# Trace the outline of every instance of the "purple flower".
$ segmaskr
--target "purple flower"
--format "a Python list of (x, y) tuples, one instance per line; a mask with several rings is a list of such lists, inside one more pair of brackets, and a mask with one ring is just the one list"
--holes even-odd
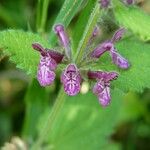
[(55, 76), (54, 70), (55, 70), (57, 65), (55, 61), (56, 60), (54, 60), (49, 56), (43, 56), (41, 55), (40, 63), (39, 64), (37, 78), (41, 86), (47, 86), (52, 84), (54, 80), (56, 75)]
[(96, 79), (97, 81), (93, 88), (93, 92), (98, 98), (100, 103), (103, 107), (107, 106), (110, 102), (111, 98), (110, 93), (110, 81), (111, 81), (117, 78), (118, 77), (118, 73), (114, 72), (110, 72), (96, 71), (89, 71), (88, 74), (88, 78), (91, 79)]
[(54, 72), (57, 66), (57, 64), (61, 62), (63, 58), (63, 55), (57, 52), (50, 50), (48, 51), (42, 47), (39, 43), (33, 43), (32, 46), (35, 50), (39, 51), (41, 55), (40, 58), (40, 62), (38, 68), (37, 78), (41, 86), (45, 86), (50, 85), (52, 84), (54, 80), (56, 75), (55, 76), (55, 72)]
[(108, 7), (110, 4), (110, 0), (101, 0), (99, 1), (101, 8), (108, 8)]
[(131, 5), (135, 3), (135, 0), (123, 0), (124, 3), (128, 5)]
[(109, 85), (105, 85), (105, 82), (103, 80), (99, 80), (94, 86), (93, 89), (93, 93), (97, 96), (100, 103), (103, 107), (105, 107), (109, 105), (111, 98), (110, 92), (110, 88)]
[(106, 41), (99, 45), (92, 51), (91, 56), (93, 58), (98, 58), (104, 53), (107, 51), (109, 51), (112, 58), (113, 63), (117, 65), (119, 67), (123, 69), (127, 69), (129, 66), (129, 64), (127, 60), (117, 52), (117, 48), (116, 50), (114, 45), (115, 43), (115, 42), (119, 41), (122, 37), (124, 32), (125, 32), (124, 28), (120, 28), (122, 29), (117, 30), (113, 36), (111, 40)]
[(62, 73), (61, 78), (61, 82), (63, 83), (64, 89), (67, 94), (71, 96), (78, 94), (80, 90), (81, 78), (80, 72), (79, 71), (75, 64), (69, 64), (66, 68)]
[(110, 52), (112, 59), (113, 63), (117, 65), (119, 67), (123, 69), (127, 69), (129, 66), (129, 65), (128, 61), (119, 54), (116, 49), (113, 48)]
[(94, 29), (94, 30), (89, 40), (89, 43), (87, 44), (91, 44), (94, 39), (99, 35), (100, 30), (98, 26), (97, 25)]
[(57, 35), (58, 36), (61, 43), (64, 47), (65, 49), (66, 55), (70, 60), (71, 56), (71, 51), (70, 46), (69, 39), (65, 31), (64, 30), (64, 26), (60, 24), (58, 24), (54, 26), (54, 30)]
[(122, 37), (125, 32), (125, 29), (123, 28), (121, 28), (117, 30), (114, 34), (111, 40), (112, 43), (118, 42)]
[[(33, 42), (32, 47), (39, 52), (40, 52), (40, 62), (38, 68), (37, 78), (41, 86), (46, 86), (52, 84), (54, 80), (56, 75), (55, 72), (56, 69), (58, 64), (61, 63), (67, 64), (66, 68), (64, 70), (61, 75), (61, 83), (63, 84), (64, 90), (67, 95), (72, 96), (76, 95), (80, 92), (81, 84), (83, 79), (87, 78), (90, 80), (96, 80), (96, 82), (93, 88), (93, 93), (97, 96), (100, 103), (103, 107), (107, 106), (110, 103), (111, 99), (110, 87), (111, 81), (117, 79), (117, 78), (119, 74), (117, 72), (93, 71), (85, 70), (81, 67), (88, 64), (89, 66), (89, 59), (90, 61), (92, 57), (93, 58), (91, 62), (92, 63), (93, 63), (97, 60), (95, 58), (99, 58), (101, 55), (107, 51), (109, 52), (112, 58), (113, 63), (120, 67), (125, 69), (129, 67), (129, 65), (128, 61), (119, 54), (115, 48), (114, 44), (119, 41), (122, 37), (125, 30), (122, 28), (116, 31), (111, 40), (108, 40), (97, 46), (92, 52), (88, 52), (84, 55), (83, 55), (82, 59), (78, 65), (79, 66), (76, 65), (71, 57), (71, 51), (69, 39), (64, 29), (64, 25), (58, 24), (54, 26), (54, 30), (58, 37), (61, 43), (65, 49), (65, 55), (62, 54), (58, 52), (47, 48), (43, 48), (39, 43), (34, 43)], [(99, 29), (100, 28), (96, 27), (95, 28), (88, 43), (87, 44), (87, 49), (88, 49), (92, 48), (90, 46), (93, 40), (98, 35)], [(100, 1), (103, 5), (103, 7), (106, 7), (110, 1), (106, 0), (104, 1)], [(64, 58), (69, 58), (67, 59), (62, 59)]]

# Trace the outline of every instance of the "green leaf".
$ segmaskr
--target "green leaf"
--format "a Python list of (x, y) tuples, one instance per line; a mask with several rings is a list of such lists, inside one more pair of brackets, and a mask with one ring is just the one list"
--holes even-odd
[(98, 20), (100, 14), (99, 7), (99, 3), (96, 3), (96, 4), (87, 22), (87, 25), (86, 26), (83, 34), (77, 48), (76, 63), (79, 64), (82, 59), (83, 56), (85, 52), (87, 45), (88, 42), (91, 36), (95, 26)]
[(117, 80), (115, 81), (114, 82), (114, 86), (124, 91), (128, 91), (130, 90), (140, 92), (142, 92), (144, 88), (150, 88), (150, 44), (141, 42), (137, 39), (129, 38), (130, 39), (125, 39), (121, 41), (116, 44), (116, 48), (117, 48), (119, 53), (124, 57), (129, 60), (130, 65), (131, 65), (129, 69), (127, 70), (118, 69), (118, 67), (112, 63), (111, 57), (110, 57), (108, 53), (106, 53), (102, 56), (101, 57), (99, 61), (96, 65), (88, 67), (88, 69), (94, 70), (98, 70), (113, 71), (115, 70), (120, 73), (120, 74)]
[(31, 45), (32, 45), (33, 42), (38, 42), (42, 44), (43, 46), (47, 46), (48, 47), (46, 40), (42, 39), (39, 35), (28, 32), (26, 32), (19, 30), (6, 30), (8, 31), (4, 31), (0, 32), (0, 48), (2, 48), (6, 54), (11, 56), (10, 59), (10, 60), (16, 64), (17, 64), (17, 67), (26, 71), (27, 73), (32, 75), (35, 76), (37, 71), (37, 67), (39, 62), (39, 53), (33, 49)]
[(120, 25), (125, 27), (126, 28), (131, 30), (134, 34), (138, 34), (142, 39), (146, 41), (146, 40), (150, 40), (150, 16), (141, 10), (140, 8), (132, 6), (130, 7), (128, 7), (124, 5), (119, 2), (117, 2), (117, 4), (115, 8), (114, 9), (114, 14), (116, 19), (119, 23)]
[[(69, 97), (66, 99), (66, 103), (63, 108), (55, 123), (51, 132), (52, 133), (47, 133), (47, 142), (49, 143), (49, 147), (54, 148), (58, 150), (77, 150), (75, 149), (84, 150), (82, 149), (91, 150), (108, 149), (108, 144), (110, 141), (110, 136), (113, 132), (114, 128), (116, 124), (118, 113), (120, 109), (120, 106), (122, 102), (121, 99), (123, 95), (123, 94), (120, 90), (116, 89), (111, 91), (112, 93), (112, 102), (109, 107), (105, 108), (103, 108), (100, 106), (96, 96), (89, 92), (89, 93), (83, 95), (81, 94), (75, 97)], [(47, 119), (48, 113), (45, 113), (45, 117), (44, 114), (38, 124), (39, 126), (39, 130), (41, 127), (41, 122), (42, 122)]]
[(25, 101), (26, 109), (25, 118), (24, 122), (23, 133), (22, 132), (23, 137), (31, 142), (35, 137), (37, 134), (36, 124), (37, 124), (39, 117), (44, 111), (44, 110), (48, 108), (48, 94), (46, 90), (46, 89), (41, 87), (36, 79), (34, 79), (29, 87), (25, 96)]
[(73, 30), (73, 52), (75, 53), (77, 49), (79, 43), (83, 35), (85, 28), (87, 24), (87, 20), (88, 20), (91, 13), (95, 5), (96, 0), (89, 0), (86, 6), (82, 11), (77, 21)]
[[(60, 23), (64, 25), (66, 27), (68, 26), (71, 21), (78, 11), (81, 5), (84, 0), (65, 0), (65, 1), (54, 23), (55, 24)], [(53, 46), (55, 45), (57, 40), (56, 35), (53, 30), (51, 30), (49, 38), (50, 37), (49, 42), (50, 40), (50, 42)]]

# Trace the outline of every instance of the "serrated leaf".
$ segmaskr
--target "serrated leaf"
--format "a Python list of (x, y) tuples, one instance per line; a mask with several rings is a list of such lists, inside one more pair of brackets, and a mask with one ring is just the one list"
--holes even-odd
[(150, 40), (150, 16), (143, 11), (139, 8), (135, 6), (128, 7), (124, 5), (119, 2), (117, 2), (116, 7), (114, 9), (114, 14), (116, 19), (119, 23), (120, 25), (125, 27), (125, 28), (129, 29), (134, 33), (139, 35), (142, 39), (146, 41), (146, 40)]
[(127, 70), (118, 69), (112, 62), (111, 58), (108, 53), (106, 53), (100, 58), (98, 63), (94, 66), (92, 66), (88, 69), (94, 70), (98, 70), (113, 71), (115, 70), (120, 73), (120, 74), (117, 80), (115, 81), (114, 82), (114, 86), (124, 91), (128, 91), (130, 90), (140, 92), (142, 92), (144, 88), (150, 88), (150, 44), (141, 42), (137, 39), (129, 38), (130, 39), (125, 39), (117, 43), (116, 46), (120, 54), (124, 57), (129, 60), (130, 65), (131, 65), (129, 69)]
[[(55, 24), (60, 23), (64, 25), (66, 27), (68, 26), (74, 16), (75, 16), (79, 9), (81, 5), (84, 0), (65, 0), (65, 1), (54, 23)], [(51, 30), (50, 34), (49, 38), (50, 36), (49, 42), (50, 40), (51, 45), (55, 46), (53, 45), (55, 45), (57, 40), (56, 35), (53, 30)]]
[[(49, 143), (49, 147), (52, 147), (58, 150), (77, 150), (75, 149), (84, 150), (82, 149), (90, 150), (94, 149), (95, 150), (104, 149), (108, 147), (108, 143), (110, 142), (110, 135), (112, 134), (117, 121), (117, 115), (120, 109), (121, 101), (123, 94), (120, 90), (116, 89), (111, 91), (112, 95), (112, 102), (110, 106), (106, 108), (102, 108), (99, 104), (97, 98), (90, 92), (84, 95), (80, 94), (78, 96), (74, 97), (68, 97), (64, 106), (61, 112), (54, 125), (53, 126), (53, 130), (51, 130), (51, 133), (47, 133), (47, 142)], [(40, 121), (41, 122), (42, 122), (47, 119), (48, 113), (45, 113), (45, 117), (44, 114), (38, 124), (39, 129), (40, 131), (41, 125)]]
[(10, 60), (16, 64), (17, 64), (17, 67), (26, 71), (27, 73), (32, 75), (35, 76), (37, 71), (37, 67), (39, 62), (39, 53), (35, 51), (32, 47), (32, 43), (34, 42), (38, 42), (44, 46), (48, 47), (47, 41), (37, 34), (32, 33), (30, 32), (26, 32), (19, 30), (6, 30), (8, 31), (4, 31), (0, 32), (0, 48), (4, 49), (4, 53), (11, 56), (10, 59)]

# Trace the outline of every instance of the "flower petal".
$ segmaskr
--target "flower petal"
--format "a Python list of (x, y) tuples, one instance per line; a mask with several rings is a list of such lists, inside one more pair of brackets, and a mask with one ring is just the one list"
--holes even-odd
[(46, 86), (52, 84), (53, 80), (54, 82), (55, 76), (54, 70), (55, 70), (57, 66), (57, 64), (54, 59), (53, 59), (49, 56), (41, 56), (40, 62), (39, 64), (37, 78), (41, 86)]
[(52, 84), (54, 80), (56, 75), (55, 74), (54, 72), (49, 69), (50, 68), (44, 65), (40, 66), (42, 65), (39, 65), (38, 74), (37, 73), (37, 78), (41, 86), (47, 86)]
[(80, 90), (81, 78), (79, 71), (76, 66), (75, 64), (69, 64), (63, 72), (61, 76), (61, 82), (63, 83), (65, 92), (69, 95), (72, 96), (78, 94)]
[(108, 51), (112, 48), (113, 44), (109, 41), (105, 41), (104, 43), (100, 44), (92, 51), (91, 56), (91, 57), (95, 58), (99, 58), (101, 55), (107, 51)]
[(114, 34), (111, 40), (112, 43), (118, 42), (122, 37), (125, 31), (125, 29), (123, 28), (121, 28), (117, 30)]
[(101, 8), (108, 8), (108, 7), (110, 4), (110, 0), (100, 0), (99, 2), (101, 6)]
[(103, 107), (105, 107), (109, 105), (111, 99), (110, 92), (110, 87), (108, 86), (106, 86), (102, 92), (98, 94), (98, 98), (100, 103)]
[(59, 62), (60, 64), (64, 56), (64, 54), (62, 54), (56, 51), (49, 49), (46, 48), (47, 53), (49, 54), (51, 58), (55, 60), (57, 63), (58, 64)]
[(115, 64), (119, 67), (123, 69), (126, 69), (130, 66), (128, 60), (127, 60), (123, 57), (114, 49), (115, 50), (110, 51), (110, 52), (112, 59), (113, 63)]
[(69, 39), (64, 29), (64, 26), (60, 24), (58, 24), (54, 26), (54, 30), (55, 32), (58, 36), (61, 43), (65, 48), (65, 52), (67, 57), (70, 58), (71, 56), (71, 52)]
[(110, 81), (117, 78), (119, 74), (118, 73), (113, 71), (111, 72), (97, 71), (88, 71), (88, 73), (87, 74), (89, 79), (103, 79), (106, 83), (106, 81)]

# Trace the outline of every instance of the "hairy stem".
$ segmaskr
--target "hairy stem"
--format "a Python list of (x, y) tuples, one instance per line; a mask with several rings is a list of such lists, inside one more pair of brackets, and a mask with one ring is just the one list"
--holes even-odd
[(45, 137), (49, 137), (46, 135), (49, 134), (50, 131), (52, 130), (54, 123), (58, 116), (62, 108), (65, 101), (65, 98), (66, 96), (63, 90), (63, 87), (61, 87), (60, 92), (59, 90), (58, 96), (55, 102), (53, 107), (52, 108), (51, 112), (50, 112), (48, 117), (46, 121), (45, 120), (45, 124), (42, 129), (40, 133), (39, 132), (39, 137), (36, 142), (35, 142), (31, 148), (31, 150), (36, 150), (40, 149), (41, 146), (45, 139)]
[(79, 43), (77, 50), (76, 61), (75, 59), (76, 64), (79, 64), (81, 61), (84, 54), (85, 50), (87, 46), (87, 44), (91, 36), (93, 31), (98, 19), (100, 14), (99, 7), (99, 3), (97, 3), (90, 16), (89, 21), (88, 19), (87, 25), (84, 32), (83, 37), (82, 37), (80, 42)]

